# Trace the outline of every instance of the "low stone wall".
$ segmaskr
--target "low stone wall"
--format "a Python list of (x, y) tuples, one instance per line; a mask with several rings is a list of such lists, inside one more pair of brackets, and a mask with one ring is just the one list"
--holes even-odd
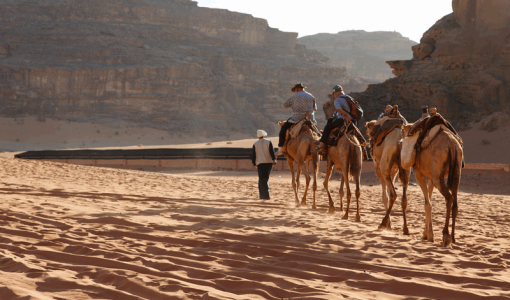
[[(180, 160), (170, 159), (90, 159), (42, 159), (48, 161), (73, 164), (91, 166), (132, 169), (159, 168), (165, 170), (184, 170), (188, 169), (205, 170), (254, 170), (253, 166), (250, 160), (215, 159), (182, 159)], [(273, 170), (278, 171), (289, 170), (288, 163), (284, 160), (279, 160)], [(364, 162), (362, 166), (362, 172), (374, 172), (374, 167), (373, 162)], [(327, 163), (326, 161), (320, 161), (319, 171), (325, 172)]]
[[(183, 159), (181, 160), (169, 159), (91, 159), (87, 160), (83, 159), (47, 159), (44, 161), (49, 161), (81, 165), (116, 168), (133, 169), (159, 168), (163, 170), (185, 170), (189, 169), (204, 170), (237, 170), (241, 171), (254, 170), (250, 160), (242, 159), (238, 160), (226, 159)], [(501, 171), (510, 172), (510, 165), (504, 164), (487, 164), (467, 163), (464, 170), (478, 170)], [(279, 160), (273, 170), (278, 171), (289, 170), (286, 160)], [(374, 172), (374, 162), (363, 162), (362, 169), (362, 173), (370, 172)], [(319, 171), (326, 172), (326, 161), (320, 161)]]

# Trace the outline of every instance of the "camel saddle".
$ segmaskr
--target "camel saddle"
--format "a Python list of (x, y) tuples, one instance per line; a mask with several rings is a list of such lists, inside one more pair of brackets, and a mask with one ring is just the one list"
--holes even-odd
[(419, 120), (413, 125), (409, 131), (408, 136), (411, 136), (419, 132), (419, 136), (416, 143), (416, 147), (421, 147), (423, 140), (427, 137), (430, 130), (439, 125), (442, 125), (452, 133), (462, 146), (463, 142), (461, 137), (449, 122), (445, 119), (438, 113), (434, 114), (436, 115), (426, 117)]
[(321, 134), (317, 127), (315, 123), (314, 124), (311, 120), (305, 119), (304, 119), (299, 122), (291, 126), (289, 130), (287, 131), (286, 136), (286, 144), (287, 144), (293, 139), (299, 136), (299, 134), (303, 131), (304, 127), (303, 125), (308, 125), (308, 127), (312, 129), (312, 131), (316, 133), (320, 138)]
[(404, 120), (399, 118), (386, 118), (384, 122), (380, 124), (375, 124), (370, 135), (370, 145), (373, 150), (375, 146), (379, 146), (384, 140), (388, 134), (396, 128), (401, 128), (404, 123)]
[(344, 123), (344, 125), (340, 127), (334, 128), (330, 133), (326, 143), (329, 146), (337, 146), (338, 142), (343, 135), (350, 132), (354, 134), (354, 131), (358, 130), (356, 126), (352, 123), (349, 123), (349, 125), (347, 128)]

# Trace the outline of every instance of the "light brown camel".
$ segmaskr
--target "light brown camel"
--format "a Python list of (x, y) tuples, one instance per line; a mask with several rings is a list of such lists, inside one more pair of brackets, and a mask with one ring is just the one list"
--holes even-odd
[(342, 171), (342, 175), (339, 193), (340, 199), (340, 210), (343, 210), (343, 198), (344, 194), (343, 187), (345, 182), (347, 193), (347, 207), (343, 219), (348, 219), (351, 197), (349, 182), (350, 177), (354, 178), (356, 186), (355, 194), (356, 196), (357, 208), (356, 221), (361, 221), (359, 210), (360, 186), (360, 182), (362, 163), (362, 151), (357, 138), (349, 133), (345, 133), (339, 140), (336, 146), (328, 146), (328, 154), (326, 174), (324, 184), (329, 200), (329, 213), (334, 213), (336, 209), (329, 190), (328, 185), (334, 165), (337, 169)]
[[(374, 163), (375, 172), (381, 183), (382, 191), (382, 200), (386, 210), (386, 214), (379, 227), (380, 229), (385, 228), (392, 229), (390, 216), (393, 205), (397, 197), (394, 185), (395, 178), (398, 172), (400, 181), (403, 186), (402, 202), (403, 218), (403, 234), (409, 235), (407, 224), (406, 210), (407, 206), (407, 192), (411, 170), (402, 168), (400, 156), (401, 148), (400, 142), (403, 136), (403, 128), (399, 127), (395, 127), (388, 133), (383, 141), (378, 145), (371, 140), (372, 146), (371, 152)], [(373, 138), (373, 128), (377, 121), (373, 120), (366, 124), (367, 133), (372, 140)], [(402, 127), (406, 125), (404, 123)]]
[[(460, 182), (463, 159), (463, 151), (461, 145), (451, 132), (441, 130), (427, 147), (417, 152), (414, 167), (416, 179), (422, 190), (425, 200), (425, 211), (426, 215), (425, 228), (423, 234), (423, 239), (430, 241), (434, 241), (434, 236), (432, 224), (432, 207), (431, 200), (434, 187), (436, 187), (445, 198), (446, 202), (446, 216), (445, 225), (443, 229), (443, 238), (442, 245), (446, 247), (455, 242), (455, 222), (458, 211), (457, 198), (457, 194)], [(450, 212), (452, 217), (452, 233), (450, 237), (449, 233), (449, 224)], [(448, 178), (446, 183), (444, 178)]]
[[(312, 208), (316, 210), (317, 172), (318, 174), (319, 155), (311, 152), (319, 143), (319, 137), (310, 127), (306, 122), (297, 136), (297, 137), (288, 141), (285, 154), (290, 171), (292, 175), (292, 185), (295, 195), (296, 204), (299, 204), (298, 194), (300, 183), (299, 178), (302, 171), (306, 178), (306, 186), (302, 200), (300, 205), (306, 205), (306, 199), (311, 178), (309, 171), (309, 163), (306, 169), (305, 162), (312, 162), (313, 186), (313, 201)], [(297, 172), (295, 176), (294, 162), (297, 166)]]

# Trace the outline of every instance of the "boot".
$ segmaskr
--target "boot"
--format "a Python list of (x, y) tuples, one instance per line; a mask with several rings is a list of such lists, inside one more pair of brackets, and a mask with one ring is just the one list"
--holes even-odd
[(321, 142), (320, 142), (319, 146), (315, 148), (313, 152), (316, 153), (323, 155), (327, 153), (327, 149), (325, 143)]
[(284, 146), (280, 147), (276, 153), (275, 152), (275, 156), (282, 156), (285, 155), (283, 154), (287, 152), (286, 149), (287, 151), (286, 147), (287, 148), (285, 144)]

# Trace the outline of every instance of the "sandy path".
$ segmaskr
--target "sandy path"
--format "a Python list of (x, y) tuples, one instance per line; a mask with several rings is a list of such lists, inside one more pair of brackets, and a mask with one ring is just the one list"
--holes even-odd
[[(467, 191), (481, 177), (476, 174), (466, 174), (466, 185), (459, 196), (460, 211), (457, 230), (457, 243), (451, 250), (438, 247), (444, 216), (444, 202), (435, 191), (433, 214), (437, 242), (431, 243), (420, 240), (424, 220), (422, 195), (416, 186), (410, 187), (409, 221), (411, 236), (401, 235), (401, 213), (397, 202), (393, 219), (394, 231), (376, 231), (383, 216), (379, 187), (373, 177), (364, 178), (361, 203), (362, 223), (354, 223), (354, 214), (346, 221), (340, 219), (341, 213), (326, 215), (326, 193), (319, 187), (318, 197), (319, 209), (295, 208), (287, 172), (276, 172), (271, 180), (272, 201), (256, 200), (256, 177), (247, 173), (231, 173), (162, 174), (0, 158), (1, 192), (3, 200), (0, 204), (0, 299), (268, 299), (473, 299), (481, 297), (501, 298), (510, 297), (510, 242), (508, 205), (510, 197), (504, 194), (479, 194)], [(338, 190), (339, 183), (334, 179), (330, 188)]]

